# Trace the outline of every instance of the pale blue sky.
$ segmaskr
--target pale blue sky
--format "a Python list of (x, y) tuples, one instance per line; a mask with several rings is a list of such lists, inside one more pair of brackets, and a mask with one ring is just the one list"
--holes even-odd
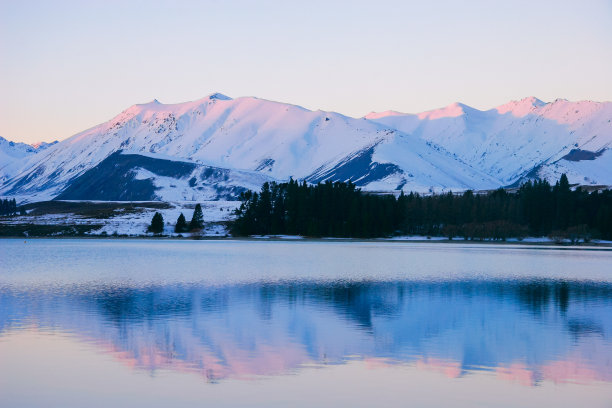
[(0, 137), (27, 142), (62, 139), (113, 117), (128, 106), (157, 98), (167, 104), (197, 99), (216, 91), (233, 97), (252, 96), (298, 104), (311, 109), (333, 110), (352, 116), (390, 109), (414, 113), (460, 101), (482, 109), (534, 94), (543, 100), (566, 99), (612, 100), (612, 0), (449, 1), (264, 1), (112, 1), (55, 1), (0, 0)]

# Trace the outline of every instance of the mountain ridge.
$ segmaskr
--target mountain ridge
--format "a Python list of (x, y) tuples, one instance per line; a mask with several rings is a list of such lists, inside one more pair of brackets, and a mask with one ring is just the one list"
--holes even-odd
[(612, 142), (612, 102), (577, 101), (573, 102), (561, 99), (546, 103), (532, 96), (484, 111), (473, 109), (468, 112), (441, 115), (442, 110), (436, 110), (435, 120), (429, 115), (402, 114), (397, 112), (387, 115), (379, 114), (369, 115), (370, 120), (409, 133), (436, 144), (457, 155), (474, 167), (492, 176), (497, 177), (506, 185), (515, 183), (535, 169), (532, 176), (555, 180), (563, 173), (567, 173), (573, 184), (612, 184), (612, 178), (598, 167), (562, 160), (574, 149), (600, 154), (599, 163), (605, 162), (604, 168), (612, 173), (609, 149)]
[[(394, 111), (371, 113), (361, 118), (354, 118), (334, 112), (309, 110), (300, 106), (251, 97), (231, 98), (220, 93), (214, 93), (200, 99), (176, 104), (164, 104), (158, 101), (132, 105), (107, 121), (87, 129), (42, 150), (43, 154), (23, 155), (0, 185), (0, 195), (16, 196), (27, 201), (56, 198), (81, 176), (115, 153), (138, 155), (158, 160), (192, 162), (202, 170), (208, 168), (225, 169), (223, 174), (241, 174), (241, 182), (234, 185), (232, 180), (223, 180), (230, 191), (240, 191), (254, 186), (242, 177), (250, 173), (256, 180), (286, 180), (291, 177), (314, 182), (327, 180), (340, 181), (354, 180), (365, 191), (413, 191), (426, 192), (474, 189), (491, 189), (513, 184), (531, 177), (557, 178), (561, 171), (567, 173), (574, 184), (612, 184), (612, 155), (609, 148), (612, 141), (612, 102), (572, 102), (560, 99), (546, 103), (532, 96), (483, 111), (458, 103), (418, 114), (405, 114)], [(170, 185), (177, 184), (148, 172), (155, 193), (150, 200), (192, 196), (200, 200), (197, 188), (208, 189), (209, 185), (195, 187), (194, 194), (189, 194), (184, 179), (180, 182), (183, 193), (170, 192)], [(144, 176), (140, 168), (126, 169), (128, 174)]]

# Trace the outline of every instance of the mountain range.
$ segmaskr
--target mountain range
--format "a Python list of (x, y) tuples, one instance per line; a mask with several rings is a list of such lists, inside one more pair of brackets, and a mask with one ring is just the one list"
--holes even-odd
[(458, 103), (416, 115), (394, 112), (371, 113), (362, 118), (352, 118), (335, 112), (311, 111), (298, 106), (250, 97), (232, 98), (216, 93), (199, 100), (177, 104), (163, 104), (157, 101), (132, 106), (110, 120), (59, 142), (34, 146), (0, 140), (0, 196), (16, 197), (20, 203), (52, 199), (81, 200), (147, 200), (184, 201), (234, 199), (245, 189), (258, 189), (264, 181), (284, 181), (292, 178), (314, 183), (321, 181), (352, 181), (365, 191), (390, 192), (402, 190), (424, 192), (483, 190), (514, 186), (528, 179), (543, 178), (554, 181), (565, 172), (573, 185), (612, 186), (612, 102), (570, 101), (560, 99), (547, 103), (532, 97), (483, 111)]
[(0, 183), (4, 182), (17, 174), (22, 166), (24, 160), (59, 142), (56, 141), (51, 143), (40, 142), (42, 143), (29, 144), (18, 142), (12, 142), (0, 136)]

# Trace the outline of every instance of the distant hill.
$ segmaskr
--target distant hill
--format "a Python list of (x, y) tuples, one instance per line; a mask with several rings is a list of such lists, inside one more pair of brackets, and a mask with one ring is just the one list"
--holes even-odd
[(51, 146), (57, 143), (57, 141), (50, 143), (43, 142), (30, 145), (25, 143), (18, 143), (10, 141), (0, 136), (0, 183), (4, 182), (17, 174), (25, 161), (31, 156), (42, 151)]
[(403, 114), (396, 112), (373, 113), (366, 116), (370, 120), (412, 135), (443, 148), (474, 168), (499, 180), (504, 185), (510, 185), (529, 178), (542, 178), (554, 182), (565, 172), (572, 184), (601, 185), (612, 185), (612, 103), (587, 101), (573, 102), (561, 99), (546, 104), (533, 96), (485, 111), (481, 111), (462, 104), (454, 104), (442, 109), (416, 114)]

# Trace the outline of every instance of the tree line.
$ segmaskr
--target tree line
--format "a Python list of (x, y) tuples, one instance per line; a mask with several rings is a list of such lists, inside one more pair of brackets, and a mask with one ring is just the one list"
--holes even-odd
[(291, 180), (286, 183), (265, 183), (260, 192), (246, 192), (241, 195), (242, 204), (236, 211), (236, 219), (231, 228), (233, 235), (286, 234), (291, 235), (370, 238), (397, 235), (413, 235), (459, 237), (466, 239), (505, 239), (511, 237), (538, 236), (551, 236), (573, 240), (595, 238), (612, 239), (612, 191), (607, 190), (588, 192), (579, 187), (571, 189), (566, 176), (562, 175), (559, 181), (552, 185), (545, 180), (528, 181), (512, 192), (501, 188), (487, 193), (477, 194), (470, 190), (460, 194), (449, 193), (426, 195), (402, 192), (400, 196), (364, 194), (353, 183), (329, 182), (312, 185)]
[(18, 214), (22, 215), (26, 214), (24, 207), (17, 207), (16, 201), (13, 197), (13, 199), (4, 199), (0, 200), (0, 216), (13, 216)]

